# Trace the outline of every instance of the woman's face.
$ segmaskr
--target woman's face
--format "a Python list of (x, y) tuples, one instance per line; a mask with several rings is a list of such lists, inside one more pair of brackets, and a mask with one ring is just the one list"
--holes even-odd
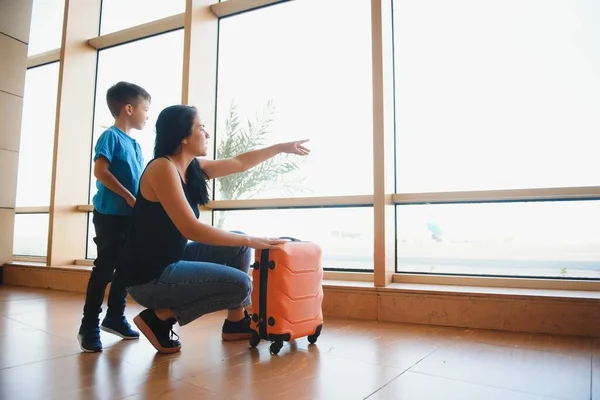
[(191, 134), (189, 138), (190, 146), (191, 151), (197, 156), (206, 156), (208, 153), (208, 140), (210, 137), (198, 115), (196, 115), (194, 121)]

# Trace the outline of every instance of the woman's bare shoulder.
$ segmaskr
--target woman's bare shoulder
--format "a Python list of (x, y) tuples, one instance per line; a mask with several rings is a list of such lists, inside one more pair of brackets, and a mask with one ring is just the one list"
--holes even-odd
[(157, 191), (161, 191), (165, 186), (170, 187), (174, 186), (178, 182), (177, 179), (178, 175), (176, 169), (172, 163), (165, 158), (160, 158), (155, 160), (152, 160), (146, 168), (140, 182), (140, 189), (144, 197), (151, 201), (157, 201), (158, 199), (156, 193)]
[(169, 175), (176, 170), (172, 163), (168, 159), (164, 158), (158, 158), (150, 162), (146, 168), (144, 175), (148, 175), (149, 177), (153, 177), (157, 175)]
[(154, 159), (148, 164), (147, 169), (165, 168), (166, 166), (171, 165), (173, 165), (171, 161), (164, 157), (159, 157), (161, 158)]

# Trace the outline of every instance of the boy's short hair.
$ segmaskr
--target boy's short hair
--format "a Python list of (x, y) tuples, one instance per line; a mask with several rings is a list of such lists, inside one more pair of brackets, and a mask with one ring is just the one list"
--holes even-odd
[(120, 114), (122, 107), (128, 104), (132, 104), (134, 107), (138, 105), (139, 97), (150, 102), (151, 98), (150, 94), (143, 88), (135, 84), (123, 81), (120, 81), (109, 88), (106, 94), (106, 99), (108, 107), (113, 117), (117, 118)]

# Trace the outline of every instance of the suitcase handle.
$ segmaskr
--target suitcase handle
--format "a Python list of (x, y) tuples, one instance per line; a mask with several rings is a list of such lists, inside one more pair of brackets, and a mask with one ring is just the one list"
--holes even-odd
[(281, 237), (278, 238), (281, 239), (287, 239), (291, 241), (300, 241), (299, 239), (292, 237), (285, 236), (281, 236)]

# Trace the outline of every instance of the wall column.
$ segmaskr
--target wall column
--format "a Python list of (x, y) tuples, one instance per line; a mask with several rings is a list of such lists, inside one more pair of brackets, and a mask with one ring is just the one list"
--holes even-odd
[(371, 0), (372, 31), (373, 117), (373, 162), (374, 184), (374, 285), (378, 287), (384, 287), (391, 283), (396, 264), (395, 243), (395, 209), (392, 199), (392, 195), (395, 191), (394, 134), (394, 81), (392, 11), (392, 0)]
[(18, 165), (22, 116), (30, 25), (32, 10), (32, 0), (0, 0), (0, 7), (0, 63), (0, 211), (0, 265), (12, 260), (13, 254), (14, 229)]
[[(217, 16), (211, 11), (210, 5), (216, 2), (212, 0), (187, 0), (184, 30), (184, 51), (182, 99), (182, 104), (188, 104), (196, 107), (207, 129), (214, 139), (215, 130), (217, 73), (218, 28), (219, 24)], [(200, 220), (208, 224), (212, 224), (212, 211), (201, 208), (200, 215)], [(214, 157), (214, 145), (209, 150), (208, 158)], [(217, 144), (213, 140), (213, 145)]]

